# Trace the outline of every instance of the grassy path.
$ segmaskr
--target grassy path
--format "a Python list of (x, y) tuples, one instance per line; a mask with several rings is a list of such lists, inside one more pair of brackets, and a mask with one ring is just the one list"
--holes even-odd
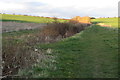
[(48, 76), (53, 77), (60, 77), (77, 78), (113, 78), (118, 77), (117, 73), (118, 69), (118, 42), (117, 44), (118, 40), (117, 29), (106, 28), (97, 26), (94, 26), (72, 37), (68, 38), (63, 41), (52, 44), (42, 45), (40, 45), (40, 48), (46, 49), (50, 48), (54, 50), (55, 50), (56, 54), (53, 54), (58, 56), (56, 60), (57, 61), (56, 65), (57, 69), (51, 72), (49, 72), (50, 75)]

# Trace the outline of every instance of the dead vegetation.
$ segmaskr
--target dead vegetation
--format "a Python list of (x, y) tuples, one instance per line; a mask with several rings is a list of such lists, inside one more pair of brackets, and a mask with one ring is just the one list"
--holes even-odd
[(91, 24), (90, 19), (91, 18), (87, 16), (83, 17), (77, 16), (73, 18), (70, 20), (75, 21), (81, 23)]
[(44, 36), (48, 36), (54, 38), (60, 36), (63, 38), (65, 38), (73, 35), (77, 33), (78, 33), (83, 30), (87, 27), (91, 25), (89, 24), (81, 23), (83, 24), (79, 23), (74, 23), (68, 22), (70, 23), (58, 23), (50, 24), (43, 29), (42, 33)]
[(30, 66), (30, 65), (36, 61), (37, 57), (37, 56), (34, 52), (31, 47), (30, 47), (24, 43), (20, 42), (15, 42), (15, 41), (14, 39), (10, 39), (6, 41), (8, 42), (4, 44), (3, 45), (3, 51), (2, 51), (3, 53), (2, 57), (3, 61), (3, 76), (8, 75), (12, 75), (17, 74), (18, 70), (21, 68), (26, 68)]

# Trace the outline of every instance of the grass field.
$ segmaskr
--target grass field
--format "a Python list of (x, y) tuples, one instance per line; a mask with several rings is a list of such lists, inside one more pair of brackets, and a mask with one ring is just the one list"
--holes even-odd
[[(62, 41), (50, 44), (43, 44), (37, 45), (38, 50), (39, 49), (43, 49), (45, 50), (50, 49), (54, 51), (54, 52), (50, 54), (57, 57), (58, 58), (55, 58), (54, 62), (47, 63), (50, 65), (50, 64), (55, 66), (56, 68), (49, 69), (45, 67), (43, 69), (39, 66), (42, 66), (38, 64), (38, 66), (31, 69), (33, 75), (32, 76), (35, 77), (51, 77), (58, 78), (56, 77), (63, 78), (65, 77), (70, 78), (109, 78), (114, 78), (118, 77), (118, 39), (118, 35), (117, 29), (104, 28), (99, 26), (92, 26), (84, 31), (69, 38), (63, 39)], [(26, 71), (24, 75), (28, 75), (31, 76), (30, 73), (29, 71)], [(42, 71), (45, 75), (39, 75)], [(46, 76), (47, 75), (49, 76)]]
[[(0, 20), (5, 21), (10, 21), (23, 22), (28, 22), (41, 23), (50, 23), (56, 21), (53, 19), (42, 17), (36, 17), (30, 16), (16, 15), (4, 14), (0, 14), (1, 17), (2, 15), (2, 19)], [(58, 19), (58, 22), (64, 22), (68, 20), (62, 20)]]
[[(95, 25), (92, 26), (87, 28), (87, 29), (71, 37), (67, 38), (64, 39), (58, 42), (45, 44), (43, 43), (32, 44), (32, 45), (30, 49), (34, 49), (34, 48), (38, 49), (38, 50), (37, 54), (39, 54), (38, 52), (42, 50), (45, 56), (46, 54), (49, 58), (43, 60), (42, 62), (40, 61), (31, 68), (21, 69), (18, 74), (19, 75), (24, 76), (35, 77), (46, 78), (44, 77), (61, 78), (117, 78), (118, 76), (118, 33), (117, 24), (116, 20), (118, 19), (110, 18), (112, 19), (96, 19), (91, 21), (95, 23), (98, 22), (112, 25), (113, 28), (103, 27), (102, 27)], [(3, 43), (4, 45), (8, 45), (10, 44), (15, 46), (16, 47), (20, 45), (14, 45), (20, 43), (18, 44), (20, 44), (30, 40), (30, 39), (35, 40), (34, 36), (32, 36), (28, 38), (27, 36), (31, 34), (35, 34), (39, 32), (39, 30), (23, 30), (25, 31), (11, 32), (7, 33), (3, 33)], [(13, 43), (7, 42), (8, 39), (11, 39), (11, 42), (13, 42)], [(28, 18), (24, 18), (28, 20), (22, 20), (25, 21), (29, 21)], [(32, 17), (31, 22), (34, 22), (34, 21), (32, 21), (33, 18)], [(35, 21), (36, 22), (40, 20), (35, 20)], [(28, 16), (23, 16), (26, 17)]]
[[(26, 70), (19, 74), (26, 76), (37, 77), (58, 77), (62, 78), (66, 77), (71, 78), (109, 78), (113, 78), (118, 77), (118, 72), (117, 74), (118, 68), (118, 30), (116, 29), (100, 27), (101, 26), (93, 26), (91, 27), (90, 27), (84, 31), (73, 36), (69, 38), (63, 39), (62, 41), (54, 43), (46, 44), (40, 44), (36, 45), (36, 47), (38, 50), (42, 50), (41, 49), (46, 51), (49, 49), (53, 50), (52, 51), (51, 54), (47, 54), (47, 55), (51, 55), (57, 58), (55, 58), (51, 61), (52, 60), (48, 59), (48, 62), (44, 62), (46, 63), (46, 67), (45, 65), (43, 69), (40, 64), (38, 64), (32, 68)], [(55, 67), (50, 67), (52, 65)], [(40, 75), (41, 74), (43, 75)]]
[(112, 27), (117, 28), (118, 26), (118, 18), (99, 18), (95, 19), (92, 19), (91, 21), (96, 24), (97, 23), (103, 23), (107, 25), (111, 25)]

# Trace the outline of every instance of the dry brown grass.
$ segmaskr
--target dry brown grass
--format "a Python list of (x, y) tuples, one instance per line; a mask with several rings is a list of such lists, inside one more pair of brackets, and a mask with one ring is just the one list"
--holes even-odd
[[(29, 47), (28, 49), (27, 47), (24, 43), (20, 43), (14, 42), (14, 39), (10, 39), (6, 41), (8, 42), (6, 44), (8, 45), (3, 44), (3, 52), (2, 50), (3, 54), (2, 57), (4, 62), (3, 65), (3, 75), (8, 75), (17, 73), (17, 72), (19, 68), (24, 68), (27, 64), (27, 66), (31, 65), (27, 63), (29, 62), (26, 62), (27, 60), (31, 60), (32, 63), (32, 60), (31, 59), (27, 59), (29, 57), (30, 58), (29, 54), (30, 55), (31, 54), (27, 51), (29, 51)], [(26, 57), (26, 61), (25, 60), (25, 55)]]
[(91, 25), (90, 24), (82, 23), (76, 23), (78, 22), (74, 23), (71, 22), (67, 23), (58, 23), (50, 24), (43, 29), (42, 33), (44, 36), (48, 36), (54, 38), (60, 36), (64, 37), (63, 38), (71, 36), (77, 33), (78, 33), (83, 30), (87, 27)]

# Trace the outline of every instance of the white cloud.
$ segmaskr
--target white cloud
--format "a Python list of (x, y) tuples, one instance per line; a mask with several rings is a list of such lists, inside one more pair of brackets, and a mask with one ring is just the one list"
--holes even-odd
[(60, 7), (74, 6), (79, 8), (80, 7), (87, 7), (85, 6), (94, 7), (101, 7), (112, 6), (116, 6), (117, 5), (119, 0), (36, 0), (43, 3), (46, 3), (53, 6)]
[(10, 10), (23, 9), (25, 8), (25, 5), (20, 4), (16, 3), (10, 3), (0, 2), (0, 11), (3, 10), (3, 11), (6, 10)]
[(118, 1), (120, 0), (34, 0), (36, 1), (32, 0), (11, 0), (13, 1), (9, 0), (2, 0), (0, 3), (0, 12), (7, 13), (25, 14), (37, 15), (44, 16), (48, 16), (65, 17), (82, 16), (117, 16), (118, 10), (117, 12), (118, 5)]

